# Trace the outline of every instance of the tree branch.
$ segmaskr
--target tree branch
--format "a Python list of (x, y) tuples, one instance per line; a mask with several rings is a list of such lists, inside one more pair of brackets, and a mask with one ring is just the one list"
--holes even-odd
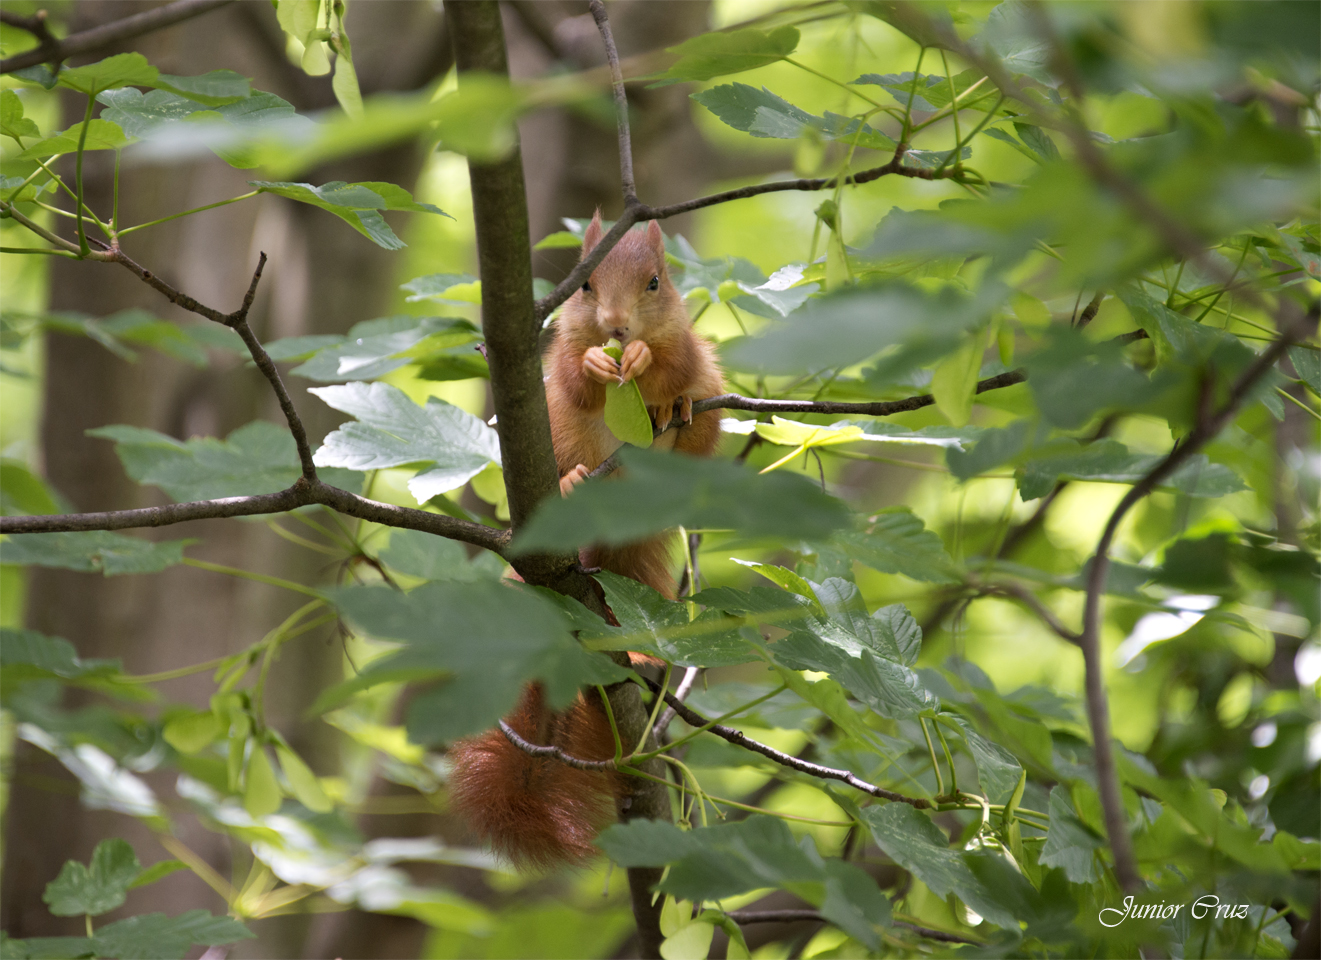
[(798, 758), (751, 739), (737, 729), (709, 722), (668, 691), (664, 691), (652, 680), (643, 678), (654, 693), (662, 695), (666, 703), (691, 727), (703, 728), (729, 742), (760, 754), (777, 763), (800, 772), (821, 778), (841, 781), (861, 791), (886, 800), (908, 804), (918, 809), (930, 809), (932, 805), (930, 801), (920, 798), (914, 798), (868, 783), (846, 770), (827, 767)]
[[(936, 403), (931, 393), (893, 401), (856, 402), (789, 400), (750, 398), (735, 394), (725, 394), (693, 402), (692, 415), (715, 409), (742, 410), (760, 413), (784, 413), (851, 414), (881, 417), (919, 409)], [(980, 393), (1014, 385), (1027, 381), (1026, 371), (1018, 369), (979, 381), (974, 392)], [(596, 479), (611, 474), (618, 466), (617, 451), (588, 474), (588, 479)], [(667, 426), (654, 429), (654, 436), (659, 436), (667, 429), (683, 427), (683, 421), (675, 417)]]
[(502, 555), (511, 537), (509, 531), (435, 513), (374, 501), (317, 480), (311, 483), (302, 478), (286, 489), (277, 493), (191, 502), (128, 510), (60, 515), (0, 516), (0, 533), (14, 534), (127, 529), (165, 526), (187, 521), (280, 513), (307, 505), (322, 504), (349, 516), (396, 527), (418, 530), (476, 545)]
[(256, 288), (268, 259), (263, 251), (241, 306), (230, 314), (224, 314), (199, 302), (173, 287), (129, 257), (116, 243), (107, 247), (103, 258), (121, 264), (155, 289), (177, 306), (235, 330), (243, 340), (255, 364), (271, 385), (296, 445), (303, 477), (310, 483), (317, 479), (312, 452), (305, 429), (276, 367), (252, 331), (247, 321), (247, 316), (255, 297)]
[(1011, 582), (999, 582), (974, 585), (974, 589), (982, 596), (999, 596), (1019, 601), (1026, 606), (1053, 631), (1064, 640), (1076, 646), (1080, 646), (1080, 634), (1067, 628), (1044, 603), (1029, 590), (1019, 584)]
[(498, 726), (506, 738), (518, 749), (534, 757), (554, 759), (571, 767), (582, 770), (604, 772), (613, 772), (619, 769), (613, 760), (595, 761), (584, 760), (567, 754), (559, 747), (552, 745), (537, 745), (526, 740), (514, 731), (505, 721), (501, 720)]
[[(589, 278), (590, 274), (628, 229), (638, 222), (663, 219), (711, 206), (768, 193), (790, 191), (815, 191), (834, 188), (839, 182), (839, 178), (815, 178), (781, 181), (752, 185), (662, 207), (653, 207), (639, 202), (627, 203), (620, 218), (587, 259), (579, 263), (553, 291), (536, 302), (536, 315), (541, 322), (557, 307), (566, 300)], [(897, 151), (896, 156), (884, 165), (847, 176), (842, 180), (845, 185), (863, 184), (891, 175), (930, 180), (957, 179), (964, 175), (952, 168), (937, 170), (909, 167), (902, 164), (902, 151)]]
[(1220, 409), (1202, 416), (1189, 434), (1156, 466), (1128, 490), (1107, 521), (1087, 573), (1083, 628), (1080, 638), (1084, 659), (1088, 716), (1093, 738), (1094, 761), (1107, 831), (1114, 856), (1116, 878), (1127, 893), (1137, 889), (1141, 881), (1124, 814), (1110, 736), (1110, 725), (1100, 642), (1101, 603), (1109, 568), (1109, 550), (1119, 525), (1128, 511), (1175, 471), (1228, 424), (1253, 386), (1272, 368), (1292, 343), (1307, 336), (1308, 319), (1314, 324), (1318, 315), (1318, 302), (1313, 302), (1305, 318), (1275, 318), (1283, 335), (1260, 354), (1231, 387), (1227, 401)]
[(612, 79), (612, 86), (617, 116), (618, 140), (623, 198), (626, 207), (638, 201), (634, 176), (627, 100), (616, 47), (605, 8), (601, 0), (590, 0), (589, 7), (603, 40)]
[(16, 22), (20, 19), (35, 20), (43, 15), (43, 11), (33, 18), (19, 18), (13, 14), (6, 14), (3, 21), (34, 33), (42, 42), (38, 47), (0, 60), (0, 75), (42, 63), (57, 62), (79, 54), (86, 53), (175, 24), (228, 4), (232, 0), (177, 0), (171, 3), (72, 35), (61, 41), (48, 42), (42, 37), (37, 24), (30, 25)]
[[(541, 500), (558, 492), (558, 475), (551, 437), (538, 340), (542, 321), (549, 312), (533, 301), (527, 204), (518, 142), (507, 159), (491, 163), (469, 162), (480, 275), (483, 283), (482, 320), (512, 523), (516, 529), (525, 522)], [(499, 6), (494, 0), (467, 0), (447, 3), (461, 90), (474, 71), (508, 77), (508, 62)], [(575, 597), (599, 614), (607, 612), (595, 582), (581, 571), (576, 554), (519, 557), (518, 571), (525, 580)], [(670, 821), (671, 810), (662, 761), (654, 757), (643, 766), (654, 779), (630, 778), (615, 801), (620, 820), (643, 818)], [(652, 893), (662, 874), (655, 868), (629, 868), (628, 873), (632, 906), (643, 956), (658, 957), (661, 943), (660, 904)], [(606, 690), (622, 739), (654, 748), (647, 710), (635, 685), (619, 682)], [(591, 270), (631, 225), (627, 207), (624, 216), (579, 269)], [(561, 303), (575, 289), (561, 284)], [(627, 654), (617, 654), (619, 662), (627, 663)]]

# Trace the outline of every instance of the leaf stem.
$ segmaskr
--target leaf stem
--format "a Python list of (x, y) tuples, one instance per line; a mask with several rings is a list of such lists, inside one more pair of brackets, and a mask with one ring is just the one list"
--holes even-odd
[(75, 172), (76, 176), (77, 233), (80, 252), (84, 256), (91, 252), (86, 238), (83, 220), (84, 195), (84, 186), (83, 171), (85, 148), (85, 144), (95, 103), (95, 92), (89, 92), (87, 105), (77, 148)]
[(936, 796), (944, 796), (945, 792), (943, 779), (932, 740), (923, 717), (919, 716), (919, 722), (928, 750), (936, 781)]
[(151, 221), (135, 225), (118, 232), (121, 237), (142, 229), (194, 214), (251, 198), (258, 195), (262, 191), (254, 190), (249, 193), (167, 216)]
[(279, 587), (323, 601), (321, 594), (312, 588), (287, 580), (242, 569), (185, 557), (183, 561), (184, 565)]
[(609, 698), (604, 686), (597, 684), (596, 689), (601, 699), (607, 720), (611, 730), (615, 747), (615, 753), (614, 762), (618, 765), (622, 763), (622, 742), (617, 724)]

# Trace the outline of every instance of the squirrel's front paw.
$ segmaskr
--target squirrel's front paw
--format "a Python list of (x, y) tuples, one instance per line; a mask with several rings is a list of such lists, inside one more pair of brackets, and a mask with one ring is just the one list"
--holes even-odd
[(559, 480), (560, 491), (562, 497), (567, 497), (576, 485), (586, 480), (590, 472), (582, 463), (573, 468)]
[(620, 365), (599, 346), (592, 346), (583, 354), (582, 367), (584, 372), (589, 378), (604, 384), (614, 385), (622, 383)]
[(653, 362), (653, 354), (645, 341), (635, 340), (628, 343), (623, 350), (620, 367), (620, 371), (623, 383), (631, 380), (645, 372)]

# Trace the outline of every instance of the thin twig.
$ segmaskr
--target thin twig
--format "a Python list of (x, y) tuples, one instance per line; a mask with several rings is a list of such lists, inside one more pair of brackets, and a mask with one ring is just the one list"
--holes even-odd
[(1046, 605), (1029, 590), (1019, 584), (1010, 582), (996, 582), (976, 586), (977, 593), (984, 596), (1000, 596), (1019, 601), (1028, 607), (1053, 631), (1064, 640), (1076, 646), (1080, 644), (1080, 634), (1067, 628)]
[(612, 79), (613, 94), (617, 113), (618, 140), (623, 198), (626, 207), (638, 201), (634, 176), (627, 100), (616, 47), (605, 8), (601, 0), (590, 0), (589, 7), (603, 40)]
[(520, 736), (502, 719), (498, 725), (506, 738), (517, 748), (534, 757), (555, 759), (569, 766), (580, 770), (610, 772), (618, 770), (614, 760), (594, 761), (585, 760), (569, 755), (557, 746), (549, 745), (544, 746), (531, 743)]
[[(75, 34), (53, 44), (44, 42), (39, 46), (0, 61), (0, 75), (42, 63), (57, 62), (79, 54), (86, 53), (166, 27), (228, 4), (232, 0), (177, 0), (175, 2), (136, 14)], [(40, 35), (25, 24), (13, 22), (9, 13), (3, 21), (28, 30), (41, 39)]]
[(1087, 707), (1093, 738), (1094, 761), (1107, 831), (1114, 856), (1116, 877), (1124, 891), (1134, 890), (1142, 883), (1125, 820), (1110, 736), (1110, 724), (1099, 638), (1102, 600), (1110, 562), (1109, 551), (1118, 527), (1128, 511), (1183, 465), (1196, 452), (1225, 428), (1251, 389), (1267, 374), (1293, 342), (1307, 336), (1309, 324), (1315, 324), (1320, 305), (1314, 300), (1304, 321), (1289, 322), (1276, 316), (1282, 336), (1261, 353), (1231, 387), (1226, 403), (1218, 410), (1203, 415), (1179, 444), (1155, 467), (1130, 488), (1110, 515), (1088, 568), (1081, 645), (1084, 657)]
[[(691, 691), (701, 671), (699, 667), (691, 666), (685, 669), (684, 675), (674, 693), (676, 699), (683, 701)], [(657, 721), (654, 729), (658, 737), (667, 729), (676, 715), (675, 708), (667, 705)]]
[[(595, 268), (629, 228), (640, 222), (665, 219), (687, 212), (732, 201), (775, 192), (831, 190), (839, 184), (839, 178), (814, 178), (781, 181), (752, 185), (662, 207), (653, 207), (639, 202), (626, 204), (620, 218), (587, 258), (579, 263), (555, 289), (536, 302), (536, 316), (541, 322), (583, 285)], [(939, 171), (902, 165), (902, 154), (898, 154), (885, 164), (844, 178), (843, 185), (860, 185), (891, 175), (930, 180), (957, 179), (964, 175), (951, 168)]]
[(29, 17), (0, 9), (0, 22), (22, 29), (33, 35), (38, 41), (38, 47), (33, 52), (42, 54), (45, 61), (59, 59), (59, 41), (49, 30), (47, 24), (48, 14), (46, 10), (41, 9)]
[(277, 493), (189, 502), (126, 510), (58, 515), (0, 516), (0, 533), (15, 534), (125, 529), (166, 526), (186, 521), (279, 513), (312, 504), (323, 504), (345, 515), (390, 526), (418, 530), (482, 547), (503, 556), (511, 536), (508, 531), (441, 514), (374, 501), (317, 480), (312, 484), (301, 478), (290, 487)]
[(701, 727), (727, 741), (762, 755), (777, 763), (803, 773), (822, 778), (841, 781), (861, 791), (886, 800), (908, 804), (918, 809), (928, 809), (933, 806), (927, 799), (914, 798), (868, 783), (846, 770), (827, 767), (797, 758), (747, 737), (739, 730), (719, 724), (711, 724), (668, 691), (662, 691), (659, 685), (648, 679), (643, 678), (654, 693), (662, 694), (667, 704), (687, 723), (694, 728)]
[(1096, 316), (1099, 311), (1100, 306), (1105, 296), (1104, 291), (1098, 290), (1093, 298), (1085, 308), (1077, 319), (1075, 326), (1079, 328), (1086, 327)]

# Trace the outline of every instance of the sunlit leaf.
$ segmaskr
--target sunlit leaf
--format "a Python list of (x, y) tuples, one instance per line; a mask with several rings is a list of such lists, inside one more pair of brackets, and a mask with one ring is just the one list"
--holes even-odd
[(364, 471), (409, 464), (431, 464), (409, 481), (409, 488), (419, 503), (464, 484), (491, 463), (500, 463), (499, 441), (493, 429), (460, 408), (430, 396), (422, 407), (397, 388), (387, 384), (357, 382), (308, 390), (334, 408), (359, 418), (330, 433), (315, 456), (316, 465)]
[(378, 245), (391, 250), (402, 248), (405, 244), (396, 236), (380, 215), (380, 210), (403, 210), (434, 213), (449, 216), (433, 205), (415, 202), (407, 191), (394, 184), (379, 182), (347, 183), (335, 180), (318, 187), (308, 183), (248, 181), (261, 192), (271, 193), (319, 207), (338, 216)]
[(6, 88), (0, 92), (0, 134), (17, 139), (25, 137), (40, 137), (40, 131), (34, 121), (25, 117), (23, 101), (14, 90)]
[(130, 85), (154, 85), (160, 72), (148, 62), (141, 53), (121, 53), (84, 66), (62, 69), (58, 75), (58, 84), (84, 94), (95, 94), (108, 89)]
[(816, 116), (780, 98), (765, 88), (758, 89), (742, 83), (733, 83), (712, 88), (692, 95), (693, 99), (700, 103), (728, 125), (759, 138), (796, 139), (808, 133), (830, 140), (837, 140), (869, 149), (894, 151), (896, 144), (892, 138), (855, 118), (851, 118), (832, 113)]
[[(206, 436), (181, 441), (156, 431), (119, 424), (87, 431), (89, 435), (115, 441), (117, 453), (127, 474), (138, 483), (159, 486), (178, 502), (277, 492), (290, 486), (301, 475), (295, 444), (287, 429), (266, 421), (255, 421), (235, 430), (224, 441)], [(326, 471), (321, 478), (331, 484), (353, 490), (360, 488), (361, 480), (348, 471)]]
[[(74, 153), (78, 149), (84, 126), (81, 122), (65, 130), (30, 145), (19, 155), (20, 159), (43, 159), (57, 154)], [(94, 151), (99, 150), (120, 149), (132, 142), (122, 129), (114, 123), (103, 119), (93, 119), (87, 123), (87, 133), (83, 143), (83, 149)]]

